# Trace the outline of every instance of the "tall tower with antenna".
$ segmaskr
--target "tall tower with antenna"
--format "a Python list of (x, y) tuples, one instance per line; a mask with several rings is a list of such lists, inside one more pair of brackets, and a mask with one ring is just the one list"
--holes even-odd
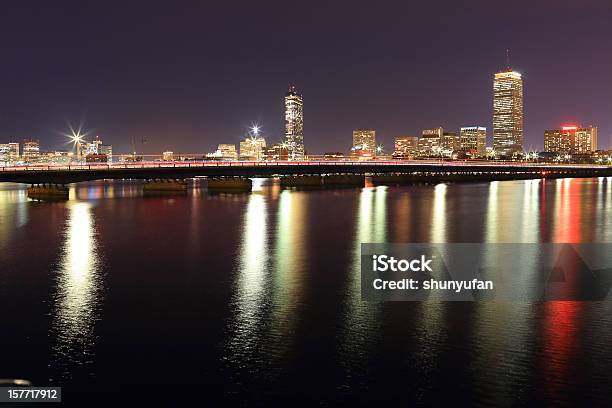
[(513, 70), (510, 63), (510, 50), (506, 49), (506, 69), (494, 75), (493, 88), (493, 147), (495, 152), (501, 155), (510, 156), (514, 154), (523, 152), (524, 147), (523, 122), (523, 83), (521, 74)]

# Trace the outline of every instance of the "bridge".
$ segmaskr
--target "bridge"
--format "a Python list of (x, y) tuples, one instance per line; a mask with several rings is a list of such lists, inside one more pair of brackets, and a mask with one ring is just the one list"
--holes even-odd
[(282, 186), (310, 186), (322, 184), (355, 185), (363, 184), (364, 176), (371, 176), (374, 184), (397, 184), (413, 182), (476, 181), (567, 177), (591, 177), (612, 176), (612, 167), (601, 165), (574, 165), (515, 162), (424, 161), (381, 160), (357, 161), (309, 160), (305, 161), (247, 161), (229, 162), (193, 161), (101, 163), (66, 165), (37, 165), (0, 167), (0, 182), (23, 183), (38, 187), (52, 185), (57, 187), (78, 182), (105, 179), (142, 179), (154, 184), (148, 186), (154, 189), (156, 185), (163, 190), (172, 189), (173, 183), (179, 183), (180, 189), (184, 189), (184, 179), (203, 177), (209, 179), (209, 187), (218, 183), (221, 188), (250, 188), (250, 178), (265, 177), (280, 177)]

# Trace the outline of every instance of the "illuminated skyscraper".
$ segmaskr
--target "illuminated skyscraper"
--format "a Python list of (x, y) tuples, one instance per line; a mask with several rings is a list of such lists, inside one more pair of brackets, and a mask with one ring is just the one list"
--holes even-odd
[(285, 96), (285, 142), (287, 147), (289, 160), (304, 160), (303, 121), (303, 100), (302, 95), (296, 92), (294, 86), (291, 86)]
[(496, 152), (500, 154), (509, 155), (523, 151), (524, 138), (523, 131), (523, 84), (521, 74), (508, 68), (509, 70), (495, 74), (493, 87), (494, 97), (493, 130), (493, 147)]
[(352, 151), (353, 155), (367, 155), (374, 156), (376, 153), (376, 134), (375, 130), (369, 129), (357, 129), (353, 131), (352, 142)]

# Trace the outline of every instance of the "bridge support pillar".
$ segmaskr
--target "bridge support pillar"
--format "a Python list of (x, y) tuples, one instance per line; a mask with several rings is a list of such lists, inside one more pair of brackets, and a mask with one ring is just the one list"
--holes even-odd
[(361, 175), (328, 175), (323, 177), (323, 186), (340, 187), (364, 187), (365, 183), (365, 176)]
[(143, 187), (143, 192), (187, 192), (187, 183), (185, 180), (175, 179), (156, 179), (154, 180), (147, 180)]
[(61, 200), (63, 199), (67, 200), (69, 197), (69, 192), (68, 188), (64, 185), (60, 184), (34, 184), (27, 188), (27, 197), (34, 199), (43, 199), (41, 200), (50, 199), (57, 199)]
[(280, 183), (281, 187), (321, 187), (323, 184), (323, 177), (319, 175), (305, 175), (303, 176), (284, 176), (280, 178)]
[(215, 192), (250, 192), (252, 188), (252, 183), (251, 179), (247, 178), (235, 177), (222, 177), (218, 178), (207, 178), (207, 185), (208, 191)]
[(392, 175), (388, 174), (386, 175), (374, 175), (370, 178), (373, 185), (400, 185), (409, 184), (418, 180), (414, 175), (406, 174), (398, 174)]

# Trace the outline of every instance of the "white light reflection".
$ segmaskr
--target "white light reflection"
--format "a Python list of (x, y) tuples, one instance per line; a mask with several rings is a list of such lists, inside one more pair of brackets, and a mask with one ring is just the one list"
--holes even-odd
[(524, 182), (523, 193), (523, 200), (522, 223), (521, 233), (522, 235), (520, 242), (525, 243), (535, 243), (540, 242), (540, 231), (539, 227), (540, 223), (539, 216), (539, 193), (541, 180), (537, 179), (532, 180), (527, 180)]
[(95, 340), (94, 331), (95, 324), (98, 319), (99, 307), (102, 285), (98, 269), (100, 263), (95, 234), (94, 223), (91, 204), (84, 202), (68, 203), (68, 220), (65, 232), (65, 240), (61, 265), (57, 279), (57, 287), (55, 295), (55, 312), (53, 330), (56, 340), (53, 350), (59, 376), (64, 380), (69, 379), (75, 369), (81, 369), (92, 364), (94, 356), (93, 345)]
[(347, 293), (345, 301), (346, 314), (340, 346), (341, 360), (348, 373), (364, 367), (362, 360), (368, 357), (363, 353), (371, 348), (367, 345), (373, 340), (370, 335), (377, 332), (376, 327), (380, 325), (381, 304), (361, 301), (361, 243), (385, 243), (387, 238), (387, 187), (367, 187), (362, 189), (359, 195), (359, 203), (355, 219), (356, 225), (353, 254), (354, 263), (349, 271)]
[(432, 216), (431, 243), (445, 243), (447, 240), (447, 227), (446, 200), (447, 184), (439, 184), (435, 186), (434, 195), (434, 202)]
[(28, 211), (26, 189), (15, 189), (11, 184), (0, 186), (0, 250), (4, 249), (11, 241), (11, 235), (19, 228), (25, 225), (28, 221)]
[(260, 194), (250, 194), (243, 223), (243, 237), (240, 249), (239, 262), (239, 271), (236, 296), (234, 302), (236, 309), (236, 313), (233, 336), (230, 343), (234, 353), (237, 357), (236, 361), (240, 361), (239, 356), (252, 350), (251, 346), (258, 341), (262, 310), (265, 306), (264, 295), (265, 276), (267, 268), (268, 246), (266, 238), (267, 230), (267, 204), (264, 196)]

